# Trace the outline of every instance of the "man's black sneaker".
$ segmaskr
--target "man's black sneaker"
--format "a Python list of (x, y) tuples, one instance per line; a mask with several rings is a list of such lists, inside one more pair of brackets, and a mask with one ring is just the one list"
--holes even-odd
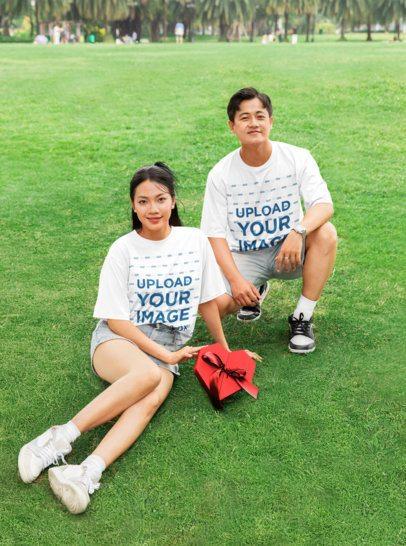
[(298, 319), (292, 315), (289, 316), (288, 320), (290, 327), (290, 339), (288, 347), (291, 352), (294, 353), (304, 354), (312, 352), (315, 350), (315, 339), (313, 331), (312, 318), (306, 321), (303, 317), (305, 316), (301, 312)]
[(258, 304), (254, 306), (244, 306), (239, 309), (237, 313), (237, 320), (244, 322), (254, 321), (259, 319), (261, 315), (261, 306), (265, 298), (269, 291), (269, 283), (267, 282), (259, 287), (260, 299)]

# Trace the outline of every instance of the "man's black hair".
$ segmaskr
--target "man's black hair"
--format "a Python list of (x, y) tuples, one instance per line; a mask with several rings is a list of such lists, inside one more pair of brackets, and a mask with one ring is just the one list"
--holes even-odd
[(228, 104), (227, 108), (227, 112), (229, 120), (233, 121), (241, 103), (246, 100), (251, 100), (257, 98), (260, 100), (263, 106), (268, 112), (270, 117), (272, 116), (272, 105), (270, 97), (264, 93), (259, 93), (256, 89), (252, 87), (243, 88), (236, 92), (231, 98)]

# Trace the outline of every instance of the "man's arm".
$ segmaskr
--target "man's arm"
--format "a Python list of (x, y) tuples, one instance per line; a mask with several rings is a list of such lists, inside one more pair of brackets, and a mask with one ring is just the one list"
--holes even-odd
[[(275, 260), (276, 269), (278, 272), (283, 271), (294, 271), (301, 263), (301, 258), (303, 242), (302, 236), (293, 229), (286, 238)], [(308, 209), (301, 222), (302, 225), (306, 230), (307, 235), (314, 231), (327, 222), (332, 216), (334, 211), (332, 203), (319, 203)]]
[(241, 306), (248, 306), (256, 304), (258, 302), (260, 295), (257, 288), (250, 282), (245, 279), (238, 270), (227, 242), (225, 238), (211, 237), (209, 235), (209, 240), (213, 249), (217, 261), (223, 273), (229, 282), (234, 300)]

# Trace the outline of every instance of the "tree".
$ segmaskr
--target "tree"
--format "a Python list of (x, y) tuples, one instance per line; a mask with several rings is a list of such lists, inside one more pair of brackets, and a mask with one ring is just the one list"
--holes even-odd
[(270, 0), (267, 2), (266, 9), (266, 13), (272, 17), (274, 24), (274, 32), (276, 35), (276, 33), (278, 29), (278, 21), (283, 12), (283, 8), (282, 4), (280, 0)]
[[(106, 22), (126, 18), (129, 14), (129, 4), (128, 0), (111, 0), (107, 1), (103, 0), (75, 0), (75, 5), (82, 18), (91, 21), (101, 21)], [(50, 1), (48, 0), (40, 0), (43, 1)]]
[(220, 33), (219, 39), (225, 41), (229, 41), (230, 37), (229, 33), (232, 23), (236, 21), (240, 22), (249, 20), (252, 8), (250, 0), (202, 0), (202, 12), (207, 20), (215, 20), (219, 21)]
[(340, 40), (345, 40), (345, 32), (346, 26), (350, 20), (354, 17), (360, 17), (362, 12), (362, 0), (327, 0), (324, 7), (326, 14), (330, 15), (336, 18), (340, 25)]
[(284, 39), (287, 43), (288, 39), (289, 19), (289, 15), (293, 12), (297, 12), (299, 9), (300, 3), (299, 5), (300, 0), (280, 0), (280, 8), (283, 14), (284, 20)]
[(311, 27), (312, 18), (315, 17), (318, 11), (319, 4), (319, 0), (300, 0), (300, 12), (305, 15), (306, 25), (306, 42), (309, 42), (309, 38)]
[(405, 20), (406, 14), (406, 0), (380, 0), (377, 7), (377, 11), (381, 20), (387, 23), (395, 22), (395, 34), (397, 35), (397, 39), (400, 40), (400, 23)]
[(10, 26), (12, 23), (13, 18), (24, 14), (28, 14), (31, 21), (31, 17), (32, 11), (31, 4), (29, 0), (0, 0), (0, 23), (3, 27), (3, 33), (6, 37), (10, 35)]

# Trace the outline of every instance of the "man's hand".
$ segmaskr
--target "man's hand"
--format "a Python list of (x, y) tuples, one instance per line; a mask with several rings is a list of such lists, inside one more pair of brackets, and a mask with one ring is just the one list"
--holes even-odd
[(286, 238), (275, 260), (276, 270), (278, 272), (284, 271), (289, 272), (294, 270), (301, 265), (301, 258), (303, 243), (303, 239), (301, 235), (293, 230), (292, 230)]
[(241, 306), (252, 306), (257, 304), (259, 300), (260, 296), (258, 289), (256, 288), (254, 284), (242, 277), (236, 281), (230, 283), (230, 287), (232, 292), (232, 296), (235, 301)]

